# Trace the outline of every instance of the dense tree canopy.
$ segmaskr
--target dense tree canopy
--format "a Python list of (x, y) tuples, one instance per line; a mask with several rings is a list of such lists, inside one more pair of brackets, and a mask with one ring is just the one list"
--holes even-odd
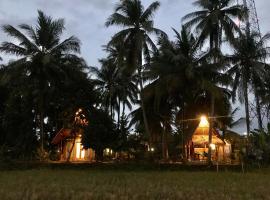
[[(234, 121), (236, 109), (233, 110), (233, 102), (237, 96), (240, 103), (245, 103), (247, 130), (247, 134), (252, 133), (249, 141), (254, 148), (261, 149), (266, 155), (269, 150), (267, 146), (269, 142), (269, 131), (263, 122), (264, 115), (270, 123), (270, 86), (268, 58), (269, 52), (267, 45), (269, 34), (262, 36), (258, 33), (241, 30), (236, 21), (246, 24), (248, 10), (242, 5), (237, 5), (231, 0), (196, 0), (194, 4), (197, 10), (183, 17), (184, 26), (172, 30), (176, 33), (174, 39), (168, 37), (154, 22), (154, 16), (161, 4), (157, 0), (145, 8), (141, 0), (121, 0), (115, 7), (113, 14), (109, 16), (105, 24), (107, 26), (116, 26), (121, 28), (104, 47), (107, 56), (99, 60), (99, 66), (90, 67), (80, 55), (80, 40), (74, 36), (62, 39), (65, 29), (64, 19), (54, 19), (39, 10), (36, 25), (22, 24), (17, 27), (10, 25), (2, 25), (2, 31), (14, 40), (2, 41), (0, 48), (1, 54), (12, 54), (15, 59), (5, 63), (0, 63), (0, 151), (6, 151), (16, 158), (35, 158), (38, 152), (51, 152), (54, 148), (50, 141), (61, 128), (71, 127), (74, 114), (78, 108), (85, 110), (89, 124), (85, 128), (82, 141), (84, 148), (94, 148), (98, 160), (102, 160), (104, 149), (109, 148), (119, 152), (130, 152), (137, 157), (136, 152), (144, 152), (144, 155), (152, 156), (156, 154), (166, 162), (170, 157), (184, 158), (185, 141), (198, 124), (198, 118), (203, 114), (207, 116), (210, 122), (208, 143), (211, 144), (213, 128), (221, 130), (225, 137), (228, 129), (244, 119)], [(256, 113), (258, 120), (258, 130), (251, 132), (250, 124), (251, 120), (249, 92), (252, 92), (256, 100)], [(223, 42), (229, 42), (230, 55), (226, 55), (222, 47)], [(210, 144), (208, 152), (211, 156)]]

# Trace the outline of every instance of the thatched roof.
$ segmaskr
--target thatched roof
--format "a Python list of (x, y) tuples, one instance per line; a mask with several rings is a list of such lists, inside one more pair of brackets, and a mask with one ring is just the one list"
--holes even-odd
[[(192, 135), (189, 140), (192, 140), (193, 144), (208, 144), (209, 140), (209, 123), (205, 117), (202, 117), (199, 124), (198, 125)], [(212, 143), (218, 145), (224, 145), (225, 143), (218, 131), (219, 130), (217, 130), (213, 128), (212, 133)]]

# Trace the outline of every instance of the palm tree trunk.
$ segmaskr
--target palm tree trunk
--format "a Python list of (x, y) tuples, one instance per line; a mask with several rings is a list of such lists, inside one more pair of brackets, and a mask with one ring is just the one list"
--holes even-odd
[(244, 91), (244, 96), (245, 104), (246, 120), (247, 136), (249, 139), (250, 131), (250, 119), (249, 108), (249, 104), (248, 89), (248, 85), (245, 77), (243, 81)]
[(208, 164), (211, 165), (212, 163), (212, 151), (211, 146), (212, 142), (213, 128), (213, 124), (214, 112), (215, 98), (213, 94), (211, 96), (211, 106), (210, 110), (209, 125), (209, 131), (208, 136), (209, 134), (208, 149)]
[(112, 104), (111, 102), (110, 110), (112, 122), (114, 120), (114, 116), (113, 111), (114, 109)]
[(140, 91), (141, 89), (140, 93), (141, 105), (143, 117), (145, 129), (147, 136), (148, 134), (149, 140), (149, 145), (151, 146), (152, 141), (151, 136), (151, 135), (148, 122), (146, 112), (144, 101), (143, 90), (143, 83), (142, 66), (142, 56), (140, 56), (139, 63), (140, 67), (139, 65), (138, 71), (139, 79)]
[(43, 99), (43, 95), (40, 96), (39, 111), (39, 125), (40, 133), (41, 151), (44, 152), (44, 112), (43, 110), (44, 106)]
[[(147, 134), (149, 136), (149, 140), (151, 144), (151, 135), (148, 122), (146, 114), (146, 111), (144, 103), (144, 98), (142, 92), (142, 90), (140, 93), (141, 105), (143, 116), (144, 123), (145, 127), (145, 130)], [(143, 87), (142, 85), (142, 81), (140, 81), (140, 85), (141, 89)]]
[(122, 110), (122, 115), (124, 118), (125, 114), (125, 102), (123, 102), (123, 103), (122, 107), (123, 105)]
[(168, 152), (167, 136), (167, 131), (165, 123), (163, 125), (162, 143), (162, 154), (164, 162), (166, 159), (167, 161), (169, 157)]
[(185, 110), (184, 105), (185, 107), (184, 101), (182, 107), (183, 107), (182, 116), (182, 156), (184, 160), (186, 160), (185, 145), (184, 130), (185, 124), (184, 126), (184, 121), (185, 113), (184, 112)]
[(110, 112), (109, 110), (111, 118), (113, 121), (112, 109), (113, 111), (112, 104), (112, 97), (110, 95), (109, 100), (109, 106)]
[(44, 116), (43, 109), (40, 113), (40, 126), (41, 140), (41, 149), (43, 153), (44, 150)]
[(118, 120), (117, 118), (118, 122), (118, 130), (120, 127), (120, 111), (121, 113), (120, 108), (120, 100), (119, 98), (117, 111), (117, 116)]
[[(215, 98), (214, 94), (211, 94), (211, 102), (209, 124), (209, 130), (208, 137), (209, 135), (208, 148), (208, 164), (211, 165), (212, 163), (212, 151), (211, 147), (212, 141), (213, 127), (213, 123), (215, 108)], [(210, 39), (210, 45), (211, 49), (209, 50), (214, 50), (212, 49), (214, 46), (215, 50), (216, 50), (220, 48), (220, 40), (219, 42), (221, 35), (220, 37), (221, 32), (219, 30), (218, 26), (216, 26), (216, 35), (215, 33), (212, 37), (213, 41), (211, 42), (211, 36)], [(218, 61), (218, 56), (217, 58), (215, 54), (214, 56), (214, 61), (216, 65)], [(211, 43), (213, 43), (214, 41), (214, 44)]]
[(255, 89), (255, 96), (256, 106), (256, 110), (258, 122), (258, 126), (259, 130), (263, 130), (263, 124), (262, 119), (261, 108), (260, 99), (256, 85), (255, 87), (254, 85)]

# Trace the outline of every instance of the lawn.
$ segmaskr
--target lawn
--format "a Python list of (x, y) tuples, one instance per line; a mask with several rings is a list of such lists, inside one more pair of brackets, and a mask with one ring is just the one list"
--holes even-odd
[(190, 200), (207, 199), (219, 200), (226, 199), (233, 199), (237, 200), (246, 199), (270, 199), (270, 170), (255, 171), (244, 174), (237, 172), (221, 172), (179, 171), (175, 170), (171, 171), (167, 170), (123, 170), (97, 169), (93, 168), (85, 169), (46, 169), (41, 169), (2, 171), (0, 173), (0, 200), (11, 199), (70, 199), (132, 199), (186, 199)]

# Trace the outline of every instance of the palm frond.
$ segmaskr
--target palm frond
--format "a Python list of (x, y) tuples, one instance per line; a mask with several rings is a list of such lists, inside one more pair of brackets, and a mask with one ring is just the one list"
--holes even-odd
[(146, 21), (149, 21), (153, 16), (155, 12), (160, 6), (160, 2), (156, 1), (154, 2), (145, 10), (140, 19), (142, 24), (143, 23)]
[(13, 37), (19, 40), (21, 45), (22, 45), (26, 48), (34, 50), (37, 50), (37, 46), (30, 41), (26, 36), (14, 27), (10, 25), (4, 25), (2, 28), (4, 32)]
[(105, 24), (106, 28), (107, 27), (114, 25), (119, 25), (124, 27), (126, 26), (130, 26), (134, 25), (130, 20), (129, 18), (119, 13), (115, 13), (111, 15), (107, 20)]
[(53, 53), (67, 53), (71, 52), (80, 53), (80, 40), (76, 37), (72, 36), (62, 42), (56, 46), (50, 51)]
[(26, 53), (28, 53), (26, 49), (15, 44), (8, 42), (3, 42), (0, 47), (0, 51), (8, 54), (14, 54), (18, 56), (24, 56), (28, 54)]

